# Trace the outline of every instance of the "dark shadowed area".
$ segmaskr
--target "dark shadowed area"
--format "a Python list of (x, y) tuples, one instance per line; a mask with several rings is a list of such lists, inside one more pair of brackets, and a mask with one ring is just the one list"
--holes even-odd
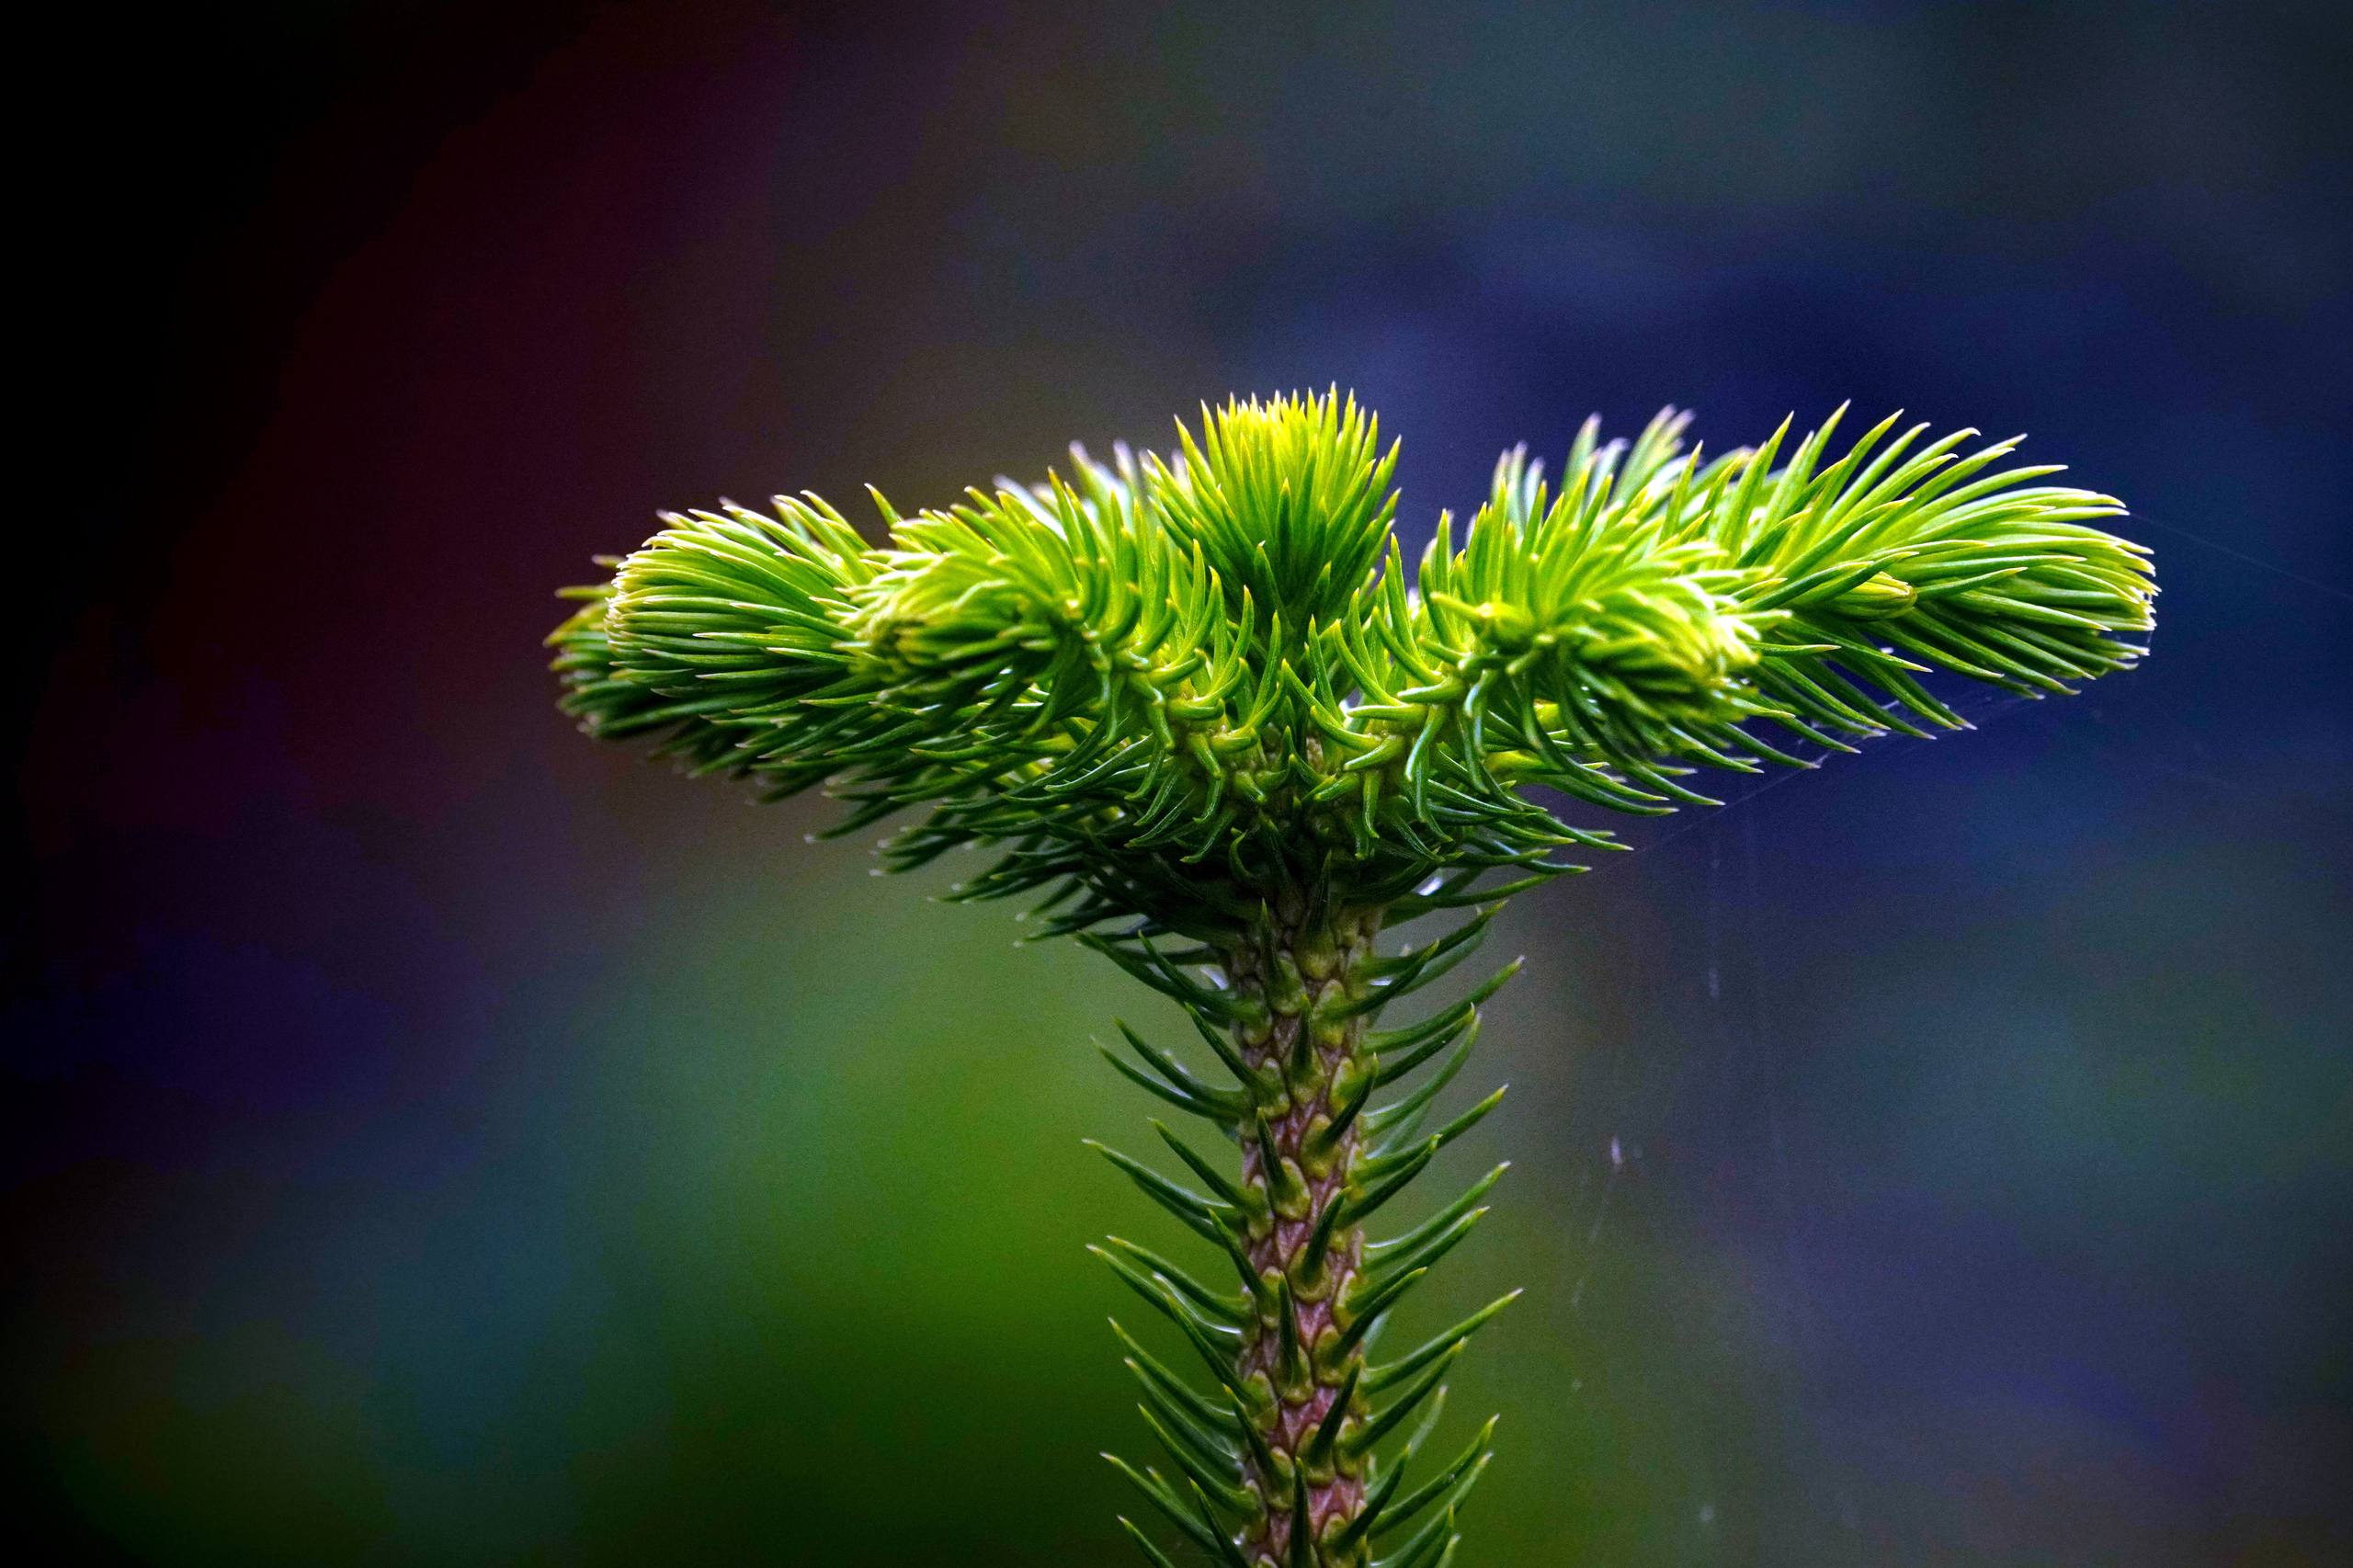
[(1404, 532), (1476, 504), (1498, 449), (1524, 439), (1556, 464), (1588, 411), (1622, 434), (1674, 401), (1718, 450), (1839, 404), (1984, 427), (2126, 499), (2165, 586), (2152, 661), (2072, 700), (1961, 696), (1976, 731), (1732, 787), (1730, 807), (1629, 829), (1637, 850), (1516, 902), (1493, 945), (1532, 961), (1494, 1008), (1475, 1083), (1515, 1085), (1456, 1164), (1514, 1160), (1496, 1215), (1413, 1311), (1423, 1330), (1527, 1285), (1455, 1377), (1447, 1438), (1501, 1410), (1500, 1456), (1465, 1517), (1465, 1564), (2271, 1567), (2353, 1562), (2353, 508), (2351, 22), (2342, 6), (1786, 5), (1114, 9), (376, 4), (84, 21), (85, 116), (36, 174), (53, 288), (23, 298), (78, 344), (45, 396), (68, 414), (72, 507), (20, 524), (45, 564), (14, 597), (34, 637), (17, 706), (0, 1153), (7, 1269), (0, 1370), (13, 1526), (140, 1564), (1128, 1562), (1112, 1515), (1136, 1509), (1097, 1451), (1144, 1446), (1105, 1316), (1122, 1301), (1080, 1244), (1140, 1216), (1080, 1136), (1135, 1133), (1148, 1109), (1086, 1042), (1155, 1006), (1076, 948), (1017, 948), (1006, 913), (927, 902), (953, 875), (871, 879), (867, 840), (810, 844), (822, 802), (759, 808), (574, 734), (541, 667), (558, 586), (651, 532), (656, 508), (877, 483), (909, 507), (1118, 438), (1156, 445), (1201, 399), (1337, 383), (1403, 437)]

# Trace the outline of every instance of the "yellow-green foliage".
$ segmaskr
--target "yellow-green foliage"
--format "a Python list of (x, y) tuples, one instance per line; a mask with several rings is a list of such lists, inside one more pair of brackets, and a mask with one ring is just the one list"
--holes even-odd
[(1701, 800), (1689, 771), (1796, 760), (1764, 737), (1775, 729), (1834, 750), (1862, 735), (1959, 722), (1915, 677), (1933, 667), (2034, 693), (2131, 664), (2154, 590), (2142, 548), (2087, 525), (2122, 510), (2110, 497), (2041, 483), (2054, 469), (1999, 466), (2015, 447), (1880, 425), (1834, 457), (1835, 426), (1709, 459), (1683, 444), (1688, 415), (1665, 413), (1629, 446), (1581, 432), (1556, 491), (1521, 450), (1506, 454), (1457, 551), (1449, 517), (1410, 574), (1392, 539), (1394, 453), (1354, 401), (1309, 395), (1208, 409), (1171, 459), (1119, 450), (1108, 465), (1074, 448), (1069, 472), (903, 517), (877, 496), (889, 537), (874, 546), (816, 496), (676, 516), (555, 633), (568, 708), (601, 736), (650, 733), (698, 768), (748, 776), (780, 795), (821, 782), (857, 805), (854, 826), (909, 806), (932, 808), (890, 851), (902, 867), (975, 839), (1009, 851), (970, 892), (993, 896), (1070, 883), (1081, 914), (1145, 913), (1188, 924), (1302, 883), (1381, 905), (1437, 872), (1513, 866), (1560, 869), (1554, 851), (1608, 835), (1565, 825), (1521, 793), (1530, 785), (1614, 810), (1651, 812)]

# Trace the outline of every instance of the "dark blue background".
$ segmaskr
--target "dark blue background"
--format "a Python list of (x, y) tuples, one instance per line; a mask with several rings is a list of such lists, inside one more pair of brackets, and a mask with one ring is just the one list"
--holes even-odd
[(1719, 449), (1842, 402), (2008, 434), (2128, 502), (2165, 586), (2152, 662), (2071, 701), (1965, 698), (1976, 733), (1896, 743), (1631, 835), (1642, 851), (1518, 903), (1498, 941), (1534, 961), (1495, 1010), (1485, 1062), (1516, 1091), (1473, 1155), (1518, 1162), (1502, 1210), (1429, 1312), (1531, 1286), (1458, 1379), (1457, 1419), (1506, 1413), (1465, 1561), (1532, 1563), (2296, 1564), (2353, 1561), (2353, 1049), (2348, 396), (2347, 14), (2325, 6), (1653, 5), (776, 11), (738, 5), (286, 7), (93, 30), (75, 136), (37, 172), (55, 285), (36, 299), (76, 341), (51, 384), (74, 501), (21, 522), (48, 563), (15, 597), (34, 650), (18, 766), (23, 900), (8, 930), (5, 1395), (20, 1519), (139, 1562), (1107, 1561), (1118, 1492), (1094, 1450), (1142, 1446), (1099, 1317), (1118, 1304), (1076, 1244), (1134, 1215), (1074, 1142), (1137, 1121), (1084, 1041), (1135, 1000), (1075, 952), (1006, 950), (1009, 926), (867, 879), (858, 845), (805, 846), (815, 805), (761, 812), (584, 743), (552, 714), (536, 642), (590, 553), (634, 544), (659, 506), (878, 482), (906, 506), (1053, 460), (1067, 439), (1156, 441), (1200, 399), (1338, 382), (1404, 437), (1404, 530), (1474, 502), (1498, 449), (1524, 438), (1555, 460), (1589, 410), (1623, 431), (1673, 400)]

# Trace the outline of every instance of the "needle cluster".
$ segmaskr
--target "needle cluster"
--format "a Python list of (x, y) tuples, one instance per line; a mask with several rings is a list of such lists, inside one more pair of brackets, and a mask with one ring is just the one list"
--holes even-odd
[[(1502, 1301), (1386, 1363), (1369, 1353), (1392, 1308), (1475, 1224), (1501, 1167), (1394, 1238), (1370, 1239), (1365, 1223), (1494, 1106), (1501, 1091), (1431, 1131), (1433, 1107), (1477, 1038), (1479, 1004), (1511, 971), (1421, 1024), (1375, 1030), (1378, 1015), (1473, 951), (1502, 899), (1614, 843), (1580, 808), (1649, 814), (1711, 801), (1699, 773), (1806, 765), (1873, 735), (1961, 727), (1921, 677), (1939, 671), (2038, 695), (2132, 665), (2155, 592), (2145, 550), (2097, 527), (2122, 506), (2008, 460), (2017, 444), (1883, 421), (1840, 447), (1839, 418), (1710, 458), (1685, 441), (1688, 415), (1665, 411), (1629, 444), (1582, 429), (1557, 482), (1516, 449), (1460, 533), (1449, 515), (1410, 571), (1395, 537), (1394, 458), (1370, 413), (1337, 394), (1230, 402), (1179, 431), (1173, 454), (1072, 451), (1068, 470), (905, 515), (878, 494), (880, 545), (814, 494), (678, 515), (596, 585), (551, 638), (566, 710), (597, 737), (646, 739), (693, 771), (748, 778), (772, 798), (820, 785), (851, 807), (839, 833), (917, 810), (882, 851), (902, 870), (969, 845), (995, 852), (956, 897), (1033, 896), (1040, 935), (1075, 935), (1178, 1004), (1198, 1027), (1213, 1077), (1127, 1028), (1115, 1066), (1225, 1144), (1220, 1161), (1160, 1131), (1199, 1189), (1105, 1150), (1150, 1198), (1232, 1263), (1235, 1282), (1215, 1287), (1142, 1245), (1111, 1238), (1102, 1256), (1204, 1358), (1213, 1387), (1197, 1390), (1120, 1331), (1173, 1474), (1117, 1461), (1191, 1545), (1231, 1568), (1352, 1568), (1393, 1537), (1384, 1565), (1432, 1568), (1452, 1560), (1456, 1512), (1487, 1462), (1487, 1434), (1411, 1488), (1404, 1478), (1435, 1418), (1447, 1368)], [(1475, 906), (1476, 916), (1419, 948), (1382, 957), (1381, 928), (1431, 911)]]

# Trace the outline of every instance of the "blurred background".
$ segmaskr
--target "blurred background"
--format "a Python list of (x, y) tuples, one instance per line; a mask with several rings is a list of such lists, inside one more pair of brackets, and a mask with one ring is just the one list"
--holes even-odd
[(1078, 1139), (1136, 1140), (1147, 1109), (1086, 1048), (1113, 1018), (1165, 1016), (1081, 950), (1016, 947), (1009, 916), (871, 877), (866, 842), (806, 844), (821, 805), (764, 808), (574, 734), (541, 670), (555, 588), (652, 531), (655, 508), (880, 483), (904, 506), (1054, 461), (1067, 440), (1159, 442), (1203, 398), (1338, 383), (1404, 437), (1404, 532), (1473, 504), (1502, 446), (1559, 455), (1590, 410), (1624, 433), (1670, 400), (1720, 449), (1840, 403), (2008, 434), (2130, 501), (2165, 587), (2154, 660), (2070, 701), (1965, 697), (1975, 734), (1901, 742), (1629, 835), (1639, 851), (1516, 902), (1489, 950), (1533, 961), (1495, 1006), (1479, 1074), (1515, 1091), (1452, 1167), (1514, 1159), (1499, 1211), (1416, 1307), (1408, 1333), (1528, 1285), (1456, 1379), (1448, 1439), (1502, 1410), (1501, 1455), (1466, 1518), (1466, 1563), (2277, 1566), (2353, 1562), (2353, 765), (2347, 12), (2336, 6), (1893, 5), (829, 9), (540, 3), (272, 5), (81, 23), (77, 105), (30, 158), (50, 286), (19, 305), (75, 345), (39, 393), (66, 427), (26, 454), (74, 494), (18, 530), (40, 567), (17, 713), (6, 1006), (4, 1403), (13, 1529), (77, 1561), (158, 1563), (1062, 1563), (1130, 1561), (1110, 1517), (1138, 1509), (1096, 1452), (1146, 1448), (1104, 1315), (1138, 1315), (1080, 1244), (1155, 1222)]

